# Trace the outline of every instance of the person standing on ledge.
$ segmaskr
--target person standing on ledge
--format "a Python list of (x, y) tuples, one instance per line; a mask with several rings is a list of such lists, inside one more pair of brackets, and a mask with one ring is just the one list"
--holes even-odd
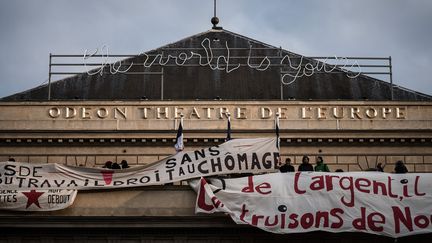
[(285, 160), (285, 164), (279, 167), (280, 172), (283, 173), (290, 172), (294, 172), (295, 170), (293, 166), (291, 164), (291, 160), (292, 159), (288, 158)]
[(315, 167), (315, 171), (320, 172), (330, 172), (329, 168), (328, 168), (327, 164), (325, 164), (322, 157), (320, 156), (319, 155), (316, 159), (316, 163), (317, 163)]
[(403, 161), (400, 160), (396, 162), (394, 170), (396, 174), (403, 174), (408, 172), (408, 170), (404, 164)]
[(309, 157), (307, 156), (303, 156), (302, 160), (302, 164), (298, 167), (298, 171), (314, 171), (313, 167), (309, 162)]
[(384, 172), (384, 170), (381, 162), (379, 162), (376, 167), (376, 170), (380, 172)]

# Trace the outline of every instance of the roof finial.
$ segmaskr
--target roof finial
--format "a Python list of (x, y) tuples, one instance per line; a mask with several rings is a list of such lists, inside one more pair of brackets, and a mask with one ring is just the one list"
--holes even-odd
[(217, 0), (214, 0), (214, 16), (211, 20), (211, 22), (213, 25), (213, 27), (211, 28), (216, 29), (222, 29), (222, 27), (218, 27), (217, 24), (219, 23), (219, 19), (216, 14), (217, 6), (216, 7)]

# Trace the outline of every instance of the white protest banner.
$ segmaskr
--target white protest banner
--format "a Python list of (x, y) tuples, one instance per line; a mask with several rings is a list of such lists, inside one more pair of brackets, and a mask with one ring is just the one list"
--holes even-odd
[(235, 139), (222, 144), (205, 149), (201, 149), (193, 151), (183, 151), (148, 166), (143, 166), (121, 170), (115, 170), (94, 168), (76, 167), (58, 164), (39, 164), (8, 162), (0, 162), (0, 187), (4, 190), (49, 189), (76, 189), (80, 190), (134, 187), (152, 185), (157, 185), (204, 176), (235, 173), (253, 173), (271, 171), (275, 170), (279, 156), (275, 138), (260, 138), (256, 139)]
[(384, 235), (396, 238), (409, 235), (428, 233), (432, 233), (432, 174), (392, 174), (377, 172), (328, 173), (315, 172), (276, 173), (232, 179), (213, 178), (208, 180), (203, 179), (191, 181), (191, 185), (197, 192), (196, 213), (204, 213), (223, 212), (229, 214), (236, 223), (251, 225), (273, 233), (292, 233), (316, 231), (341, 232), (360, 232)]
[(73, 204), (77, 194), (77, 190), (56, 189), (42, 190), (37, 189), (21, 190), (6, 190), (0, 189), (0, 209), (6, 210), (21, 211), (51, 211), (63, 209), (68, 207)]

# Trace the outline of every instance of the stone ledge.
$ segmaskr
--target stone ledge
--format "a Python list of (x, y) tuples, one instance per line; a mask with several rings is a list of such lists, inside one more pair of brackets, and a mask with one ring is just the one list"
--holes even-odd
[(15, 212), (15, 216), (4, 216), (0, 217), (0, 228), (69, 228), (73, 227), (88, 228), (221, 228), (244, 227), (250, 227), (245, 225), (236, 225), (229, 217), (224, 215), (212, 216), (205, 215), (201, 216), (178, 216), (166, 217), (162, 216), (144, 217), (130, 217), (108, 216), (84, 216), (80, 217), (74, 216), (34, 216), (26, 214), (26, 215)]

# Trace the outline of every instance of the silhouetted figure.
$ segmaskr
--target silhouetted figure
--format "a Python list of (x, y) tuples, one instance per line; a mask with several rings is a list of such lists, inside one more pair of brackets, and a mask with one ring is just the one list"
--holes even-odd
[(10, 162), (16, 162), (14, 158), (11, 157), (7, 160)]
[(343, 169), (336, 169), (335, 172), (344, 172)]
[(113, 163), (111, 168), (114, 169), (121, 169), (120, 165), (119, 164), (115, 162), (116, 163)]
[(407, 173), (408, 171), (408, 170), (404, 164), (401, 160), (400, 160), (396, 162), (394, 170), (396, 174), (400, 174)]
[(315, 167), (315, 171), (322, 172), (330, 172), (329, 168), (328, 168), (327, 164), (325, 164), (322, 157), (320, 156), (319, 155), (316, 159), (316, 163), (317, 163)]
[(106, 161), (104, 166), (101, 168), (105, 168), (112, 169), (112, 161)]
[(310, 163), (309, 165), (309, 157), (307, 156), (303, 156), (302, 160), (302, 164), (298, 167), (298, 171), (314, 171), (313, 167)]
[(126, 160), (122, 160), (120, 164), (122, 169), (130, 168), (129, 167), (128, 162)]
[(376, 170), (380, 172), (384, 172), (384, 170), (382, 166), (382, 163), (378, 163), (376, 167)]
[(283, 164), (283, 165), (279, 167), (280, 172), (283, 173), (290, 172), (294, 172), (295, 170), (293, 166), (291, 164), (291, 160), (292, 159), (288, 158), (285, 160), (285, 164)]

